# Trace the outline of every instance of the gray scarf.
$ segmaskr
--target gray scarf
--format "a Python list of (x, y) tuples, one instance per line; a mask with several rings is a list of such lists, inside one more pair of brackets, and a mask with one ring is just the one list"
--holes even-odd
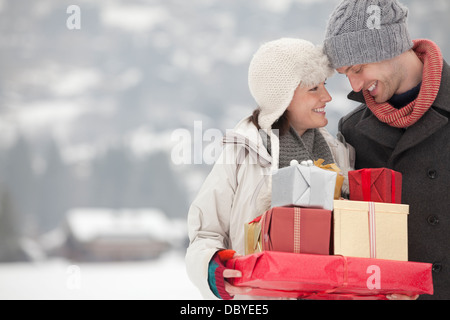
[[(330, 149), (324, 138), (318, 129), (308, 129), (301, 137), (291, 126), (288, 132), (280, 137), (279, 165), (279, 169), (289, 166), (291, 161), (295, 159), (299, 162), (306, 160), (311, 160), (315, 161), (319, 159), (325, 159), (324, 164), (329, 164), (334, 162)], [(267, 148), (270, 154), (271, 151), (270, 146), (270, 139), (267, 139)]]

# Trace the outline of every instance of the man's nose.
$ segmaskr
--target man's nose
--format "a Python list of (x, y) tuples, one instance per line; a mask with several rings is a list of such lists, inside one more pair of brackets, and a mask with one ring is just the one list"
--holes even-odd
[(352, 89), (356, 92), (360, 92), (363, 88), (364, 83), (360, 78), (360, 77), (353, 75), (349, 75), (347, 76), (351, 85)]

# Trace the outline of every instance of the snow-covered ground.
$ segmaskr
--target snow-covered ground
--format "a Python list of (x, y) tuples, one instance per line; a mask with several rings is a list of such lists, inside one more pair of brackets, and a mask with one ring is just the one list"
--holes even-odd
[(104, 263), (86, 263), (74, 264), (65, 260), (54, 260), (31, 263), (0, 263), (0, 300), (27, 300), (31, 299), (54, 300), (70, 300), (74, 299), (123, 300), (131, 299), (138, 300), (195, 300), (202, 299), (198, 291), (189, 280), (185, 270), (184, 257), (181, 253), (171, 252), (157, 260), (151, 261)]

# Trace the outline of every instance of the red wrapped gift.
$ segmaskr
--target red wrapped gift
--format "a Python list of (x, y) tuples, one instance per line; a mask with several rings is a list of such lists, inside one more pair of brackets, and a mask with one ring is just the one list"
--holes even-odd
[(402, 174), (393, 170), (385, 168), (372, 168), (370, 169), (363, 169), (350, 171), (348, 172), (349, 186), (349, 192), (350, 200), (361, 201), (383, 202), (388, 203), (394, 203), (401, 204), (402, 182)]
[(326, 254), (330, 254), (331, 210), (294, 207), (274, 207), (263, 214), (261, 222), (262, 240), (262, 249), (269, 251), (277, 251), (297, 253)]
[(232, 259), (227, 262), (227, 267), (242, 271), (242, 278), (230, 278), (231, 283), (236, 286), (242, 286), (254, 288), (247, 295), (259, 296), (335, 300), (344, 299), (366, 299), (381, 300), (386, 299), (385, 295), (394, 293), (407, 295), (424, 294), (433, 295), (432, 265), (427, 263), (351, 257), (334, 255), (295, 254), (291, 253), (266, 251)]

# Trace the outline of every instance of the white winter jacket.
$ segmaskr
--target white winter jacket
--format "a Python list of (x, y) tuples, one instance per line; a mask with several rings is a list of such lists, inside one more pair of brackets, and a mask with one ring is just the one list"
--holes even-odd
[[(272, 157), (264, 146), (261, 136), (254, 124), (245, 118), (233, 130), (225, 135), (222, 153), (210, 172), (190, 208), (188, 215), (188, 233), (190, 241), (186, 256), (186, 264), (188, 276), (198, 288), (205, 299), (217, 299), (208, 284), (208, 264), (215, 252), (222, 249), (230, 249), (235, 250), (237, 254), (244, 255), (244, 225), (269, 209), (271, 205), (271, 169)], [(354, 151), (352, 147), (334, 138), (325, 128), (320, 129), (331, 150), (335, 161), (346, 177), (343, 191), (348, 193), (347, 172), (353, 169), (354, 157)]]

